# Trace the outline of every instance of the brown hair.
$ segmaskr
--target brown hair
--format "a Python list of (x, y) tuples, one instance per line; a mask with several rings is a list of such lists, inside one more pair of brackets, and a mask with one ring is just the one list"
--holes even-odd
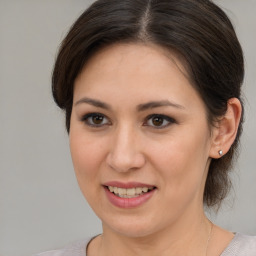
[[(98, 0), (91, 5), (76, 21), (63, 41), (59, 50), (52, 76), (52, 88), (53, 96), (57, 105), (66, 112), (66, 128), (69, 133), (71, 111), (72, 111), (74, 81), (90, 57), (101, 48), (119, 42), (135, 42), (151, 43), (161, 46), (173, 53), (178, 54), (184, 63), (193, 86), (197, 90), (205, 104), (208, 114), (209, 124), (213, 125), (218, 118), (224, 115), (227, 109), (227, 101), (231, 98), (236, 97), (241, 101), (241, 87), (244, 75), (244, 63), (242, 50), (232, 25), (226, 14), (210, 0), (102, 0)], [(236, 138), (228, 153), (219, 159), (212, 159), (209, 170), (204, 193), (204, 203), (209, 206), (219, 205), (226, 195), (231, 185), (228, 174), (237, 150), (239, 139), (242, 129), (243, 117), (241, 119)]]

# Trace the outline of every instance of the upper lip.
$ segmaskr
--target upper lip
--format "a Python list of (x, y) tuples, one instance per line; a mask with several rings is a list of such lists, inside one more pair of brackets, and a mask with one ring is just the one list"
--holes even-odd
[(146, 187), (150, 188), (151, 187), (155, 187), (155, 186), (151, 184), (147, 184), (139, 182), (126, 182), (126, 183), (118, 181), (110, 181), (103, 184), (105, 186), (109, 186), (123, 188), (131, 188), (142, 187)]

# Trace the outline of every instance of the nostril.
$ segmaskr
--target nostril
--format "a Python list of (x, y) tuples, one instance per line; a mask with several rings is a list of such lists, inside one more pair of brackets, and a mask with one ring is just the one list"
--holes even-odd
[(119, 172), (126, 172), (132, 170), (137, 170), (141, 168), (145, 165), (145, 158), (143, 154), (137, 152), (129, 153), (114, 152), (109, 154), (106, 159), (107, 163), (110, 167), (112, 169)]

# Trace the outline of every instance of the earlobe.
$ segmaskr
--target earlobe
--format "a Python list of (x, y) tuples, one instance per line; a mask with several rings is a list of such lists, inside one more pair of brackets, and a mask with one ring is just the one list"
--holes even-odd
[(242, 107), (240, 101), (236, 98), (232, 98), (228, 100), (227, 106), (227, 110), (224, 116), (222, 116), (219, 120), (217, 124), (213, 129), (212, 138), (212, 145), (210, 151), (210, 157), (215, 158), (219, 158), (226, 154), (229, 150), (233, 143), (236, 137), (237, 132), (241, 117), (242, 113)]

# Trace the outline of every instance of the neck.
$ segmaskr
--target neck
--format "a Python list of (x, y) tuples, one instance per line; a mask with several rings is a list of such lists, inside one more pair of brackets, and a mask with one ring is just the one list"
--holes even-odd
[(171, 256), (184, 255), (182, 256), (190, 255), (205, 256), (207, 248), (208, 240), (210, 236), (211, 224), (204, 214), (203, 212), (198, 215), (191, 214), (191, 216), (198, 216), (196, 219), (191, 217), (184, 216), (181, 220), (170, 226), (156, 232), (152, 234), (141, 237), (133, 237), (124, 235), (116, 232), (110, 229), (103, 224), (103, 235), (99, 238), (97, 248), (97, 255), (103, 256), (120, 255), (118, 256), (143, 255), (152, 256), (159, 255), (164, 256), (166, 255)]

